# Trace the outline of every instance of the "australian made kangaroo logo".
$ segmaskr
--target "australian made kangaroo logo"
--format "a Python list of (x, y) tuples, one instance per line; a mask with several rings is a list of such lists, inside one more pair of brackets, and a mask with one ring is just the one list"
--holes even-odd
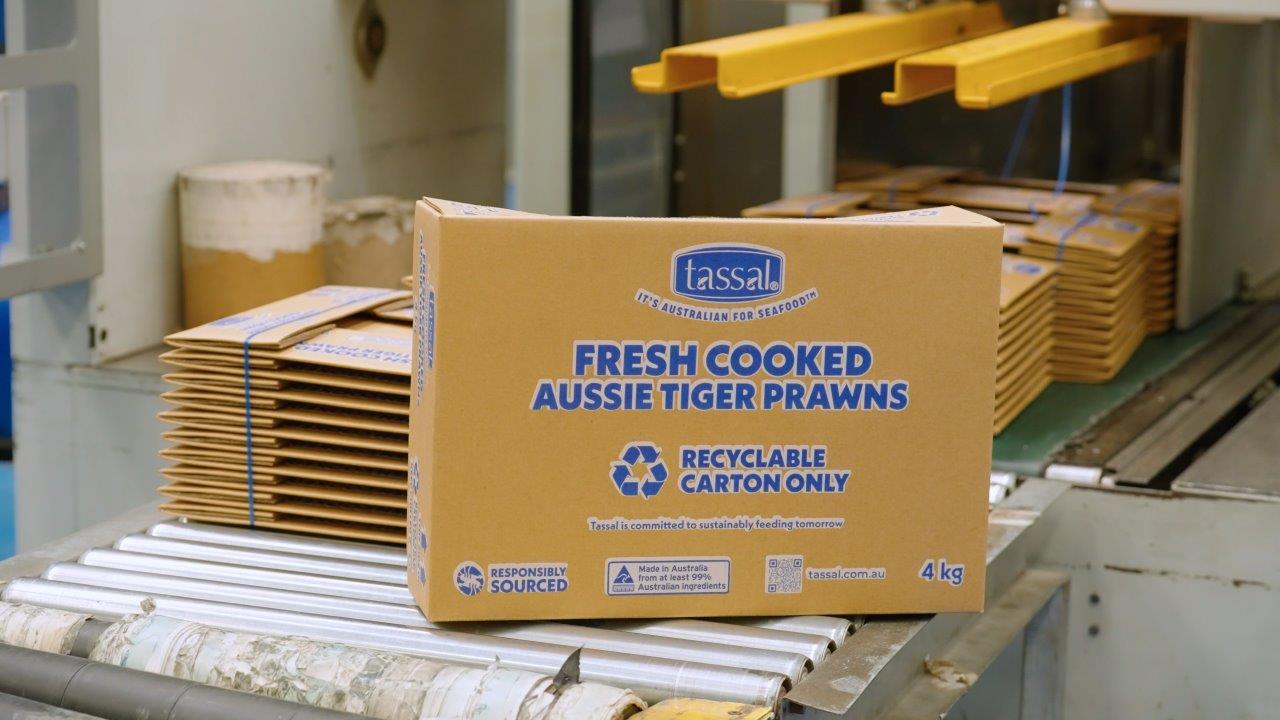
[(721, 244), (708, 244), (682, 249), (672, 255), (672, 292), (683, 297), (714, 303), (736, 303), (763, 299), (779, 295), (783, 289), (784, 258), (781, 252), (755, 245)]

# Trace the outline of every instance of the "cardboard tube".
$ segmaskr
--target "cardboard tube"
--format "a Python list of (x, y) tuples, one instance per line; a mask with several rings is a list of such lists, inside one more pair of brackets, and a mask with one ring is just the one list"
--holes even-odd
[(322, 230), (325, 185), (330, 174), (322, 166), (278, 161), (248, 161), (199, 166), (182, 170), (178, 176), (179, 210), (184, 290), (184, 324), (193, 327), (326, 284)]
[(324, 216), (324, 235), (327, 282), (331, 284), (375, 287), (398, 288), (402, 277), (412, 272), (414, 203), (408, 200), (383, 196), (371, 196), (331, 203), (326, 206)]

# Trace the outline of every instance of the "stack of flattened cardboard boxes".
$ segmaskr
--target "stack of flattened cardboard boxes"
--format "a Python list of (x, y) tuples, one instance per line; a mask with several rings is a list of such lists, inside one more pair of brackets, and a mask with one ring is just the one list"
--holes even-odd
[(1083, 382), (1104, 382), (1113, 378), (1127, 362), (1146, 336), (1146, 309), (1147, 227), (1083, 210), (1044, 218), (1031, 229), (1021, 256), (1058, 261), (1059, 267), (1055, 304), (1053, 373), (1056, 380)]
[(973, 172), (965, 168), (945, 166), (919, 165), (889, 169), (873, 175), (839, 182), (836, 190), (870, 192), (872, 196), (867, 203), (868, 207), (879, 210), (906, 210), (923, 208), (920, 194), (942, 182)]
[(1086, 193), (1058, 191), (1046, 189), (1003, 185), (953, 182), (933, 186), (920, 194), (920, 201), (930, 204), (951, 204), (980, 213), (999, 221), (1029, 224), (1036, 222), (1042, 216), (1055, 213), (1067, 213), (1088, 208), (1094, 197)]
[(871, 193), (858, 191), (835, 191), (808, 195), (788, 197), (742, 210), (741, 216), (751, 218), (827, 218), (842, 217), (859, 214), (861, 208), (871, 197)]
[(339, 286), (326, 286), (167, 337), (173, 349), (162, 356), (175, 370), (164, 377), (175, 388), (162, 396), (172, 407), (160, 416), (174, 427), (163, 435), (173, 444), (161, 453), (174, 463), (162, 471), (168, 483), (159, 490), (168, 500), (162, 510), (193, 519), (403, 544), (406, 524), (408, 418), (411, 324), (386, 318), (402, 312), (410, 297), (407, 291)]
[(1007, 254), (1002, 257), (996, 384), (996, 401), (994, 431), (997, 435), (1048, 386), (1052, 380), (1051, 353), (1053, 347), (1054, 289), (1057, 270), (1055, 263)]
[(1158, 334), (1170, 330), (1176, 315), (1175, 293), (1178, 232), (1180, 220), (1180, 189), (1178, 185), (1150, 180), (1136, 180), (1126, 184), (1117, 191), (1099, 198), (1092, 204), (1095, 211), (1151, 226), (1152, 231), (1148, 236), (1147, 295), (1146, 305), (1148, 334)]

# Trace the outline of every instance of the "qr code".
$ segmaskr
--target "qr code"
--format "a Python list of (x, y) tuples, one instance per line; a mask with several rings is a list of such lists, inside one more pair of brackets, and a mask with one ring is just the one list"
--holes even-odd
[(765, 575), (766, 593), (779, 594), (800, 593), (802, 589), (804, 558), (800, 555), (770, 555), (765, 557)]

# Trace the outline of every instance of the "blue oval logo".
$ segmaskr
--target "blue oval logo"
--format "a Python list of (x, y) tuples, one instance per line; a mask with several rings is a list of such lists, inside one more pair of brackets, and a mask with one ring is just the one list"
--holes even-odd
[(778, 295), (783, 291), (784, 256), (780, 252), (759, 246), (726, 244), (696, 246), (675, 252), (672, 261), (672, 291), (677, 295), (706, 302), (731, 303), (764, 299)]

